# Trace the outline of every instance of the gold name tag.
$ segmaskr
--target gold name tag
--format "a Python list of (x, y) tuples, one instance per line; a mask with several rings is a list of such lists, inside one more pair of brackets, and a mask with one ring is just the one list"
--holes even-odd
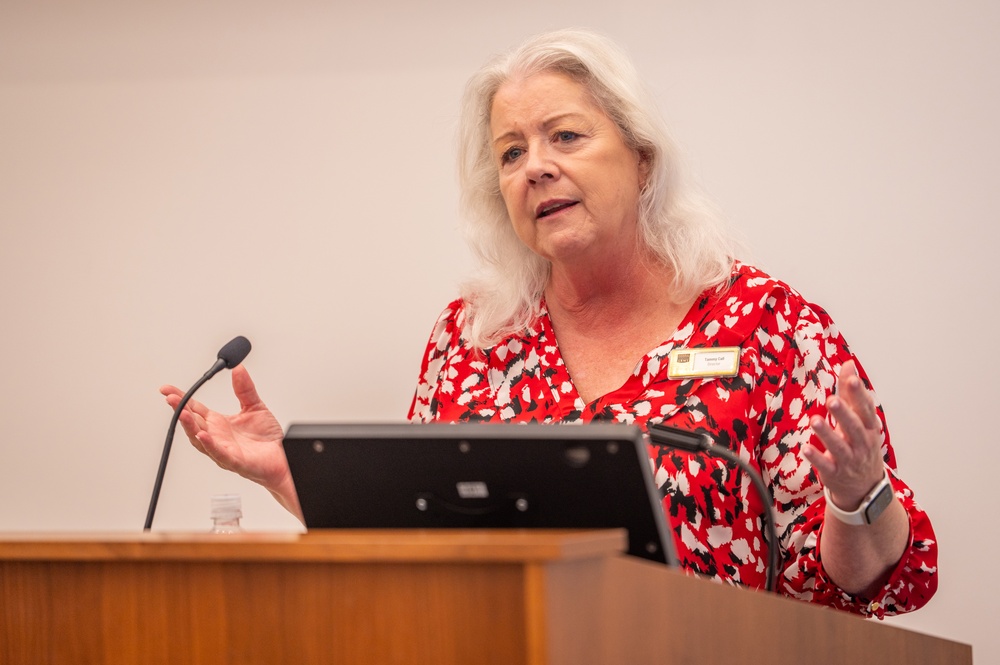
[(732, 377), (737, 375), (739, 367), (740, 347), (708, 347), (704, 348), (678, 348), (671, 351), (669, 355), (668, 378), (672, 379), (687, 378), (722, 377)]

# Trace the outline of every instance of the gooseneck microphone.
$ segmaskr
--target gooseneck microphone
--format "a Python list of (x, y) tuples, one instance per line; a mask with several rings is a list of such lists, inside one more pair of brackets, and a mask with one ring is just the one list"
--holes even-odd
[(192, 396), (199, 388), (216, 374), (223, 369), (233, 369), (243, 361), (251, 350), (251, 343), (243, 336), (237, 336), (221, 348), (217, 356), (217, 361), (184, 395), (174, 412), (170, 423), (153, 489), (144, 527), (144, 531), (150, 530), (155, 512), (176, 427), (180, 414)]
[(661, 424), (655, 424), (648, 427), (649, 436), (653, 443), (683, 450), (694, 453), (701, 453), (720, 458), (740, 468), (750, 479), (764, 507), (763, 520), (769, 554), (766, 574), (765, 587), (767, 591), (775, 592), (779, 550), (772, 496), (758, 473), (747, 463), (726, 447), (715, 444), (707, 434), (693, 432)]

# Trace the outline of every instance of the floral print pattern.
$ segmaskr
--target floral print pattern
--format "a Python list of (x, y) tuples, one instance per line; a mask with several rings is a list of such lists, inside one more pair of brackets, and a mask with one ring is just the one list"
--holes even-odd
[[(620, 388), (587, 404), (579, 397), (563, 362), (544, 302), (531, 328), (480, 352), (468, 346), (461, 335), (466, 310), (461, 299), (450, 304), (438, 319), (423, 357), (420, 377), (409, 415), (412, 421), (553, 422), (613, 421), (644, 426), (661, 422), (706, 433), (757, 468), (772, 492), (780, 546), (778, 591), (785, 595), (869, 616), (901, 613), (921, 607), (936, 590), (937, 547), (931, 524), (895, 471), (896, 464), (881, 406), (876, 409), (883, 425), (883, 456), (896, 494), (910, 519), (910, 545), (884, 587), (871, 599), (841, 591), (826, 575), (819, 554), (825, 503), (820, 480), (799, 451), (813, 435), (808, 424), (813, 415), (827, 416), (826, 399), (833, 394), (841, 365), (854, 356), (826, 311), (804, 300), (794, 289), (752, 267), (737, 263), (727, 289), (707, 291), (697, 300), (673, 335), (638, 361), (632, 374)], [(767, 546), (762, 528), (762, 505), (747, 476), (718, 459), (650, 444), (650, 460), (682, 566), (694, 574), (759, 589), (765, 585)], [(740, 362), (737, 376), (677, 379), (668, 377), (670, 350), (699, 347), (740, 347)], [(861, 378), (871, 387), (859, 363)]]

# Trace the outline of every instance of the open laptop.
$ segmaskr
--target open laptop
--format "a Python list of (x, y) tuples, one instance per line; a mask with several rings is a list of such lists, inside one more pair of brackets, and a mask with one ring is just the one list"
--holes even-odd
[(629, 540), (628, 554), (675, 566), (675, 549), (651, 473), (647, 445), (638, 427), (615, 424), (557, 425), (533, 424), (400, 424), (291, 424), (284, 438), (284, 447), (307, 528), (520, 528), (626, 528)]

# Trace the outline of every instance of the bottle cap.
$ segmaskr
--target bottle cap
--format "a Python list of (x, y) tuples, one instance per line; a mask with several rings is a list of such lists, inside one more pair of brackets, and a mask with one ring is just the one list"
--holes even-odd
[(241, 496), (237, 494), (221, 494), (211, 496), (211, 518), (214, 520), (233, 520), (242, 518), (241, 500)]

